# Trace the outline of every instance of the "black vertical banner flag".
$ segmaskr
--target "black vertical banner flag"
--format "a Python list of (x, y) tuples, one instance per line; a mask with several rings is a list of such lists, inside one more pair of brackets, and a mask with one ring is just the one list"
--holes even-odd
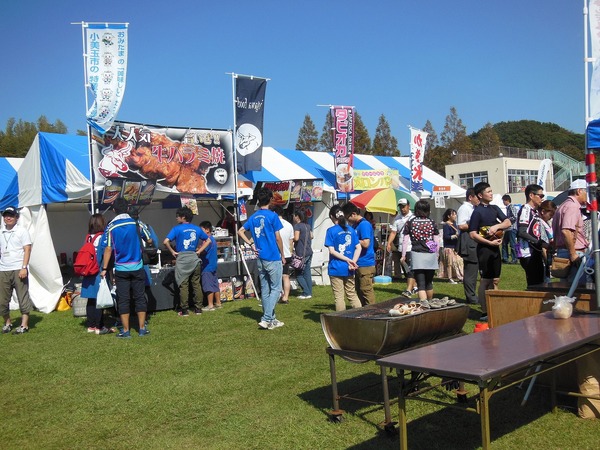
[(235, 129), (235, 144), (237, 156), (237, 167), (238, 173), (243, 174), (249, 171), (260, 170), (262, 166), (263, 131), (264, 102), (267, 80), (263, 78), (256, 78), (237, 75), (236, 79), (235, 106), (235, 114), (236, 120)]

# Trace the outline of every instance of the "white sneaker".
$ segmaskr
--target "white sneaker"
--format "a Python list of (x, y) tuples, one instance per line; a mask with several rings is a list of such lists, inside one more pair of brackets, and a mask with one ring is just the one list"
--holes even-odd
[(276, 319), (272, 320), (274, 321), (271, 321), (268, 328), (269, 330), (277, 328), (284, 326), (284, 323)]
[(265, 329), (269, 329), (270, 325), (270, 323), (263, 320), (263, 321), (258, 322), (259, 329), (260, 328)]
[(449, 279), (449, 283), (452, 284), (458, 284), (457, 281), (453, 280), (454, 279)]
[(301, 299), (309, 299), (313, 297), (310, 295), (301, 295), (296, 298)]

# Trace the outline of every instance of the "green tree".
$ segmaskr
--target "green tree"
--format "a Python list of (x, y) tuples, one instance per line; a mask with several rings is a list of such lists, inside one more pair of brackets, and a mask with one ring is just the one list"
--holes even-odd
[(494, 129), (493, 125), (489, 122), (480, 130), (479, 130), (477, 138), (473, 141), (476, 148), (481, 149), (483, 156), (497, 157), (500, 151), (501, 142), (497, 132)]
[(440, 136), (441, 145), (433, 148), (428, 152), (425, 153), (424, 161), (425, 165), (441, 175), (445, 176), (445, 166), (450, 163), (453, 154), (468, 153), (472, 153), (472, 143), (467, 133), (466, 128), (458, 116), (457, 111), (455, 107), (450, 107), (450, 113), (446, 117), (444, 128)]
[(309, 114), (306, 114), (302, 126), (299, 131), (298, 139), (296, 145), (296, 150), (313, 151), (317, 151), (319, 139), (318, 138), (318, 133), (312, 120)]
[(396, 138), (392, 136), (390, 127), (383, 113), (379, 118), (378, 124), (375, 132), (375, 136), (373, 140), (373, 149), (372, 154), (376, 155), (391, 156), (398, 156), (398, 143)]
[(428, 119), (425, 125), (422, 130), (428, 133), (426, 141), (425, 150), (425, 156), (431, 149), (439, 146), (439, 140), (437, 134), (430, 121)]
[(331, 114), (331, 109), (328, 109), (326, 116), (325, 121), (319, 141), (319, 150), (326, 152), (333, 152), (333, 138), (332, 134), (333, 128), (333, 120)]
[(54, 123), (50, 123), (43, 114), (37, 121), (37, 123), (27, 122), (20, 119), (17, 121), (14, 117), (8, 118), (5, 130), (0, 132), (0, 156), (11, 157), (24, 157), (27, 153), (38, 132), (50, 132), (63, 134), (67, 134), (67, 128), (62, 121), (58, 120)]
[(354, 152), (360, 154), (372, 154), (371, 141), (368, 130), (364, 124), (361, 117), (359, 113), (355, 109), (354, 124)]

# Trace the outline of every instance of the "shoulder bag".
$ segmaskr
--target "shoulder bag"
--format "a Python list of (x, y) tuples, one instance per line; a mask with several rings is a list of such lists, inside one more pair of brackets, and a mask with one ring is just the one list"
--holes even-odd
[(158, 249), (154, 246), (145, 246), (145, 243), (141, 235), (139, 228), (139, 223), (140, 222), (136, 221), (136, 230), (140, 239), (141, 246), (142, 252), (142, 257), (143, 265), (154, 265), (158, 264), (159, 260)]

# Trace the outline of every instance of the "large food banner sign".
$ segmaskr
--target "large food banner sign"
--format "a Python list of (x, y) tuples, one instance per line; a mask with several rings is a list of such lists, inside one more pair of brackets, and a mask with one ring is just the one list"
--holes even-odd
[(335, 106), (331, 108), (333, 128), (334, 161), (335, 167), (337, 187), (340, 192), (354, 192), (353, 181), (353, 160), (354, 138), (354, 107)]
[(232, 147), (232, 136), (230, 131), (186, 128), (162, 128), (130, 123), (116, 122), (103, 136), (96, 132), (92, 137), (93, 157), (96, 180), (96, 186), (104, 186), (107, 180), (118, 178), (155, 180), (158, 185), (174, 193), (197, 194), (235, 194), (234, 173)]

